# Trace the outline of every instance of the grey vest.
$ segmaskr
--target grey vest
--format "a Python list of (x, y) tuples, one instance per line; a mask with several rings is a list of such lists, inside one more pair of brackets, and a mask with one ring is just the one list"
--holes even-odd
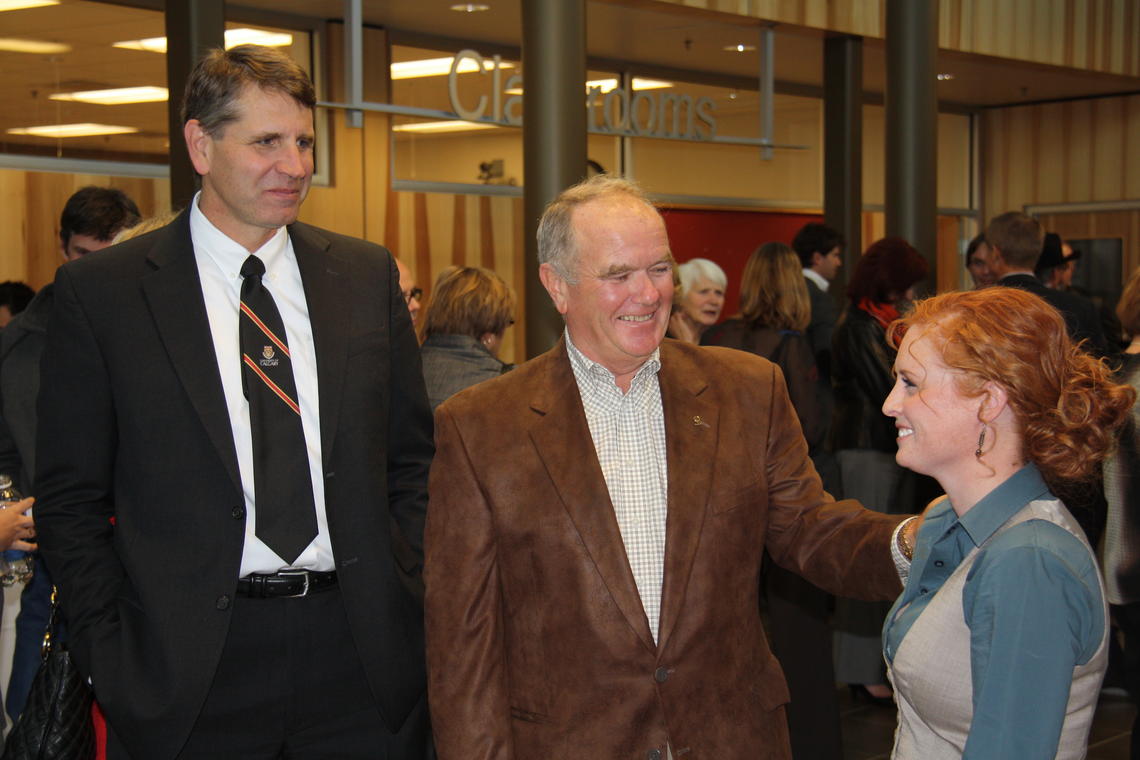
[[(973, 719), (970, 634), (962, 612), (962, 589), (979, 551), (979, 547), (971, 551), (938, 591), (904, 637), (888, 670), (898, 706), (898, 724), (892, 758), (896, 760), (955, 760), (961, 758)], [(1108, 622), (1106, 604), (1104, 634), (1099, 647), (1088, 663), (1075, 667), (1056, 758), (1060, 760), (1078, 760), (1086, 756), (1088, 735), (1107, 661)], [(1082, 531), (1060, 500), (1034, 500), (1012, 517), (984, 543), (1018, 523), (1040, 518), (1056, 524), (1078, 537), (1092, 555)]]

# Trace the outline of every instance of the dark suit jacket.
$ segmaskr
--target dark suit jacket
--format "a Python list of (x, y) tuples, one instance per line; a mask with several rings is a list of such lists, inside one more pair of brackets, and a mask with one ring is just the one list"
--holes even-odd
[(40, 361), (48, 322), (54, 301), (53, 286), (49, 284), (40, 290), (25, 310), (14, 317), (0, 333), (0, 439), (0, 472), (10, 475), (26, 496), (35, 495), (33, 481), (36, 432), (36, 401), (38, 397)]
[(670, 741), (675, 757), (757, 760), (790, 757), (783, 706), (789, 696), (780, 667), (768, 647), (758, 611), (761, 559), (766, 547), (775, 561), (833, 592), (888, 599), (901, 590), (887, 546), (897, 518), (866, 511), (853, 502), (834, 503), (821, 489), (780, 373), (771, 363), (747, 352), (665, 341), (661, 348), (660, 383), (667, 439), (668, 511), (659, 639), (655, 646), (638, 594), (564, 344), (503, 376), (462, 391), (437, 409), (437, 455), (432, 468), (426, 556), (429, 693), (440, 760), (603, 758), (644, 758)]
[[(60, 586), (72, 633), (72, 650), (82, 671), (92, 677), (97, 698), (131, 755), (148, 760), (173, 757), (182, 745), (205, 698), (225, 640), (242, 555), (245, 514), (234, 445), (189, 232), (188, 212), (169, 226), (61, 268), (56, 279), (56, 306), (41, 369), (36, 516), (41, 547)], [(394, 732), (424, 694), (421, 607), (406, 588), (392, 553), (393, 521), (416, 555), (421, 552), (426, 476), (432, 452), (431, 424), (416, 343), (392, 258), (383, 248), (297, 223), (289, 229), (304, 286), (316, 350), (327, 515), (345, 609), (379, 712)]]
[(830, 292), (824, 292), (814, 281), (805, 277), (810, 302), (811, 314), (810, 321), (806, 331), (806, 336), (812, 347), (822, 380), (826, 383), (830, 378), (832, 338), (838, 316), (836, 303)]
[(1096, 356), (1105, 356), (1108, 352), (1108, 346), (1095, 305), (1090, 301), (1075, 293), (1048, 288), (1033, 275), (1023, 274), (1011, 274), (1000, 279), (997, 284), (1006, 287), (1014, 287), (1025, 290), (1039, 296), (1059, 311), (1065, 320), (1069, 335), (1075, 341), (1087, 340), (1086, 350)]

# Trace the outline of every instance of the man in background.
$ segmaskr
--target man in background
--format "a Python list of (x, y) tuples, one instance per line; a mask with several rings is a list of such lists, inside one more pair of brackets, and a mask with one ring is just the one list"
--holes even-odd
[[(25, 497), (36, 495), (34, 479), (37, 423), (35, 406), (40, 386), (40, 359), (45, 343), (46, 330), (54, 310), (54, 284), (43, 287), (24, 311), (16, 316), (0, 335), (0, 472), (10, 475)], [(136, 224), (141, 217), (135, 202), (119, 189), (89, 186), (79, 190), (68, 199), (61, 213), (59, 231), (60, 252), (64, 264), (108, 247), (117, 233)], [(50, 612), (51, 577), (42, 558), (37, 555), (32, 579), (22, 591), (20, 611), (16, 623), (16, 644), (5, 704), (8, 715), (15, 721), (23, 710), (32, 681), (40, 663), (40, 647)]]
[(406, 303), (413, 326), (417, 324), (418, 313), (421, 307), (421, 300), (423, 296), (423, 290), (417, 286), (415, 279), (406, 264), (396, 258), (396, 262), (399, 272), (399, 282), (401, 293)]
[(823, 223), (807, 223), (796, 235), (792, 242), (792, 247), (800, 259), (811, 302), (811, 316), (806, 335), (812, 346), (822, 382), (830, 382), (831, 337), (837, 320), (837, 308), (835, 300), (829, 292), (830, 282), (834, 280), (843, 264), (842, 253), (844, 242), (842, 234)]

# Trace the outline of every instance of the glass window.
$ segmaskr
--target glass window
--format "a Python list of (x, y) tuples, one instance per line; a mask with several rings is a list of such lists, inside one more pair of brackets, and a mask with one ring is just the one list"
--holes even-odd
[[(68, 0), (60, 4), (0, 12), (0, 24), (5, 40), (0, 45), (0, 103), (0, 153), (48, 157), (167, 164), (169, 151), (164, 22), (163, 12), (83, 0)], [(280, 46), (311, 73), (311, 36), (309, 32), (227, 22), (226, 45), (254, 42)]]

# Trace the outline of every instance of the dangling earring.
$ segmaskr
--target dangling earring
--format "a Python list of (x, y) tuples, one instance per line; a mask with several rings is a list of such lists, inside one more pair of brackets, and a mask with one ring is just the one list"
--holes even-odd
[(977, 446), (975, 453), (975, 457), (979, 459), (981, 458), (983, 452), (983, 448), (985, 440), (985, 432), (986, 428), (983, 422), (983, 427), (979, 435)]

